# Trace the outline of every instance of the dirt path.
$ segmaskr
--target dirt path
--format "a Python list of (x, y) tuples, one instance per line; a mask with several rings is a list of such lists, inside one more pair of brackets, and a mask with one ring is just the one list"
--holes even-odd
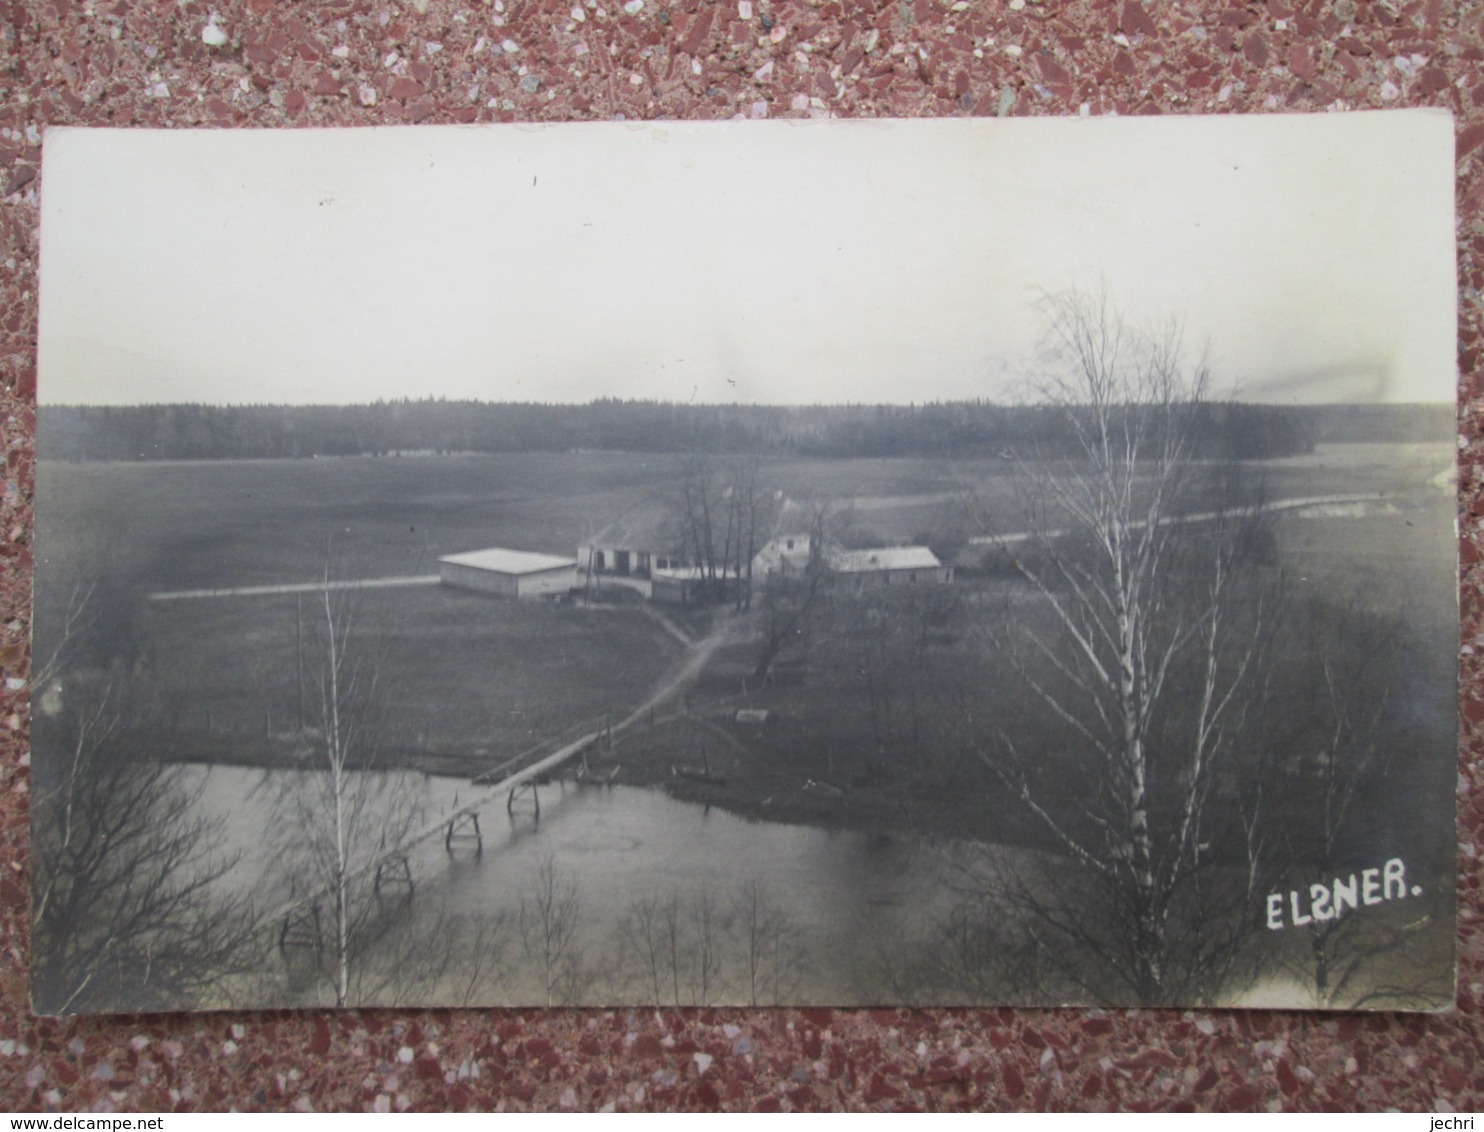
[(643, 613), (658, 624), (669, 635), (688, 648), (695, 644), (697, 639), (666, 614), (648, 604), (640, 607)]
[(719, 648), (730, 640), (735, 629), (735, 622), (719, 616), (706, 636), (689, 644), (687, 653), (678, 667), (664, 678), (658, 686), (627, 716), (612, 728), (613, 733), (621, 733), (646, 717), (650, 711), (674, 699), (693, 683)]
[[(1382, 501), (1395, 502), (1406, 498), (1394, 492), (1374, 492), (1357, 494), (1337, 494), (1272, 500), (1253, 509), (1258, 513), (1273, 513), (1322, 506), (1345, 506)], [(976, 546), (1010, 545), (1038, 539), (1052, 539), (1075, 533), (1078, 529), (1069, 527), (1040, 532), (1034, 531), (1013, 532), (999, 535), (982, 535), (971, 537), (969, 543)], [(1162, 525), (1174, 525), (1212, 521), (1226, 515), (1234, 518), (1242, 516), (1239, 509), (1227, 513), (1212, 511), (1167, 516), (1160, 520)], [(1129, 523), (1130, 529), (1141, 529), (1147, 524), (1142, 520)]]

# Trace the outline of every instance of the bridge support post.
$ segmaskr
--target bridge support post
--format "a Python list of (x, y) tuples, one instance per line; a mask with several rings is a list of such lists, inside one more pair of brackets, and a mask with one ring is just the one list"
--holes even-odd
[[(454, 850), (453, 845), (455, 840), (464, 840), (473, 839), (476, 844), (476, 854), (482, 854), (482, 834), (480, 829), (478, 813), (474, 812), (460, 818), (456, 817), (450, 821), (445, 839), (445, 849), (451, 856)], [(472, 832), (458, 832), (462, 826), (472, 826)]]
[(540, 814), (540, 806), (538, 785), (534, 781), (511, 788), (507, 800), (507, 814), (513, 814), (517, 796), (521, 792), (528, 790), (532, 796), (535, 817), (539, 820)]
[(379, 896), (384, 885), (404, 887), (410, 896), (414, 887), (409, 860), (406, 856), (398, 855), (378, 864), (375, 875), (374, 890)]

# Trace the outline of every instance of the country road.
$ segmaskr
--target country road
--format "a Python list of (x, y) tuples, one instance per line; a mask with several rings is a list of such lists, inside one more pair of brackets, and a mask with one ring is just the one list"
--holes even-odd
[[(1254, 508), (1257, 513), (1273, 513), (1322, 506), (1340, 506), (1383, 501), (1394, 501), (1402, 497), (1396, 493), (1377, 492), (1358, 494), (1342, 494), (1274, 500)], [(1023, 531), (994, 535), (973, 536), (967, 541), (974, 546), (997, 546), (1012, 545), (1038, 538), (1045, 539), (1055, 538), (1074, 533), (1075, 528), (1060, 528), (1047, 531)], [(1204, 522), (1222, 517), (1222, 512), (1204, 511), (1166, 517), (1161, 521), (1163, 525)], [(1142, 520), (1129, 524), (1137, 530), (1145, 525)]]
[(326, 590), (359, 590), (439, 585), (441, 579), (439, 575), (398, 576), (342, 581), (321, 581), (302, 583), (177, 591), (152, 592), (148, 598), (153, 601), (185, 600), (239, 596), (256, 596), (307, 593), (320, 593)]

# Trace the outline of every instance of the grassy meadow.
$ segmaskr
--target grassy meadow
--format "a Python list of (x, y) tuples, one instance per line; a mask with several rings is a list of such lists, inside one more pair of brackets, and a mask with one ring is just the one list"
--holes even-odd
[[(936, 540), (961, 547), (955, 583), (862, 591), (828, 586), (765, 682), (754, 672), (770, 611), (760, 595), (750, 610), (653, 610), (636, 601), (584, 605), (511, 602), (431, 585), (338, 593), (337, 616), (349, 614), (361, 688), (349, 699), (363, 752), (385, 763), (450, 774), (482, 772), (597, 716), (620, 720), (667, 686), (675, 690), (594, 759), (596, 773), (760, 819), (909, 837), (948, 846), (1014, 847), (1057, 859), (1056, 843), (995, 776), (983, 754), (1011, 734), (1035, 763), (1042, 800), (1073, 813), (1088, 784), (1085, 745), (1028, 692), (1014, 655), (1016, 634), (1057, 632), (1047, 600), (1001, 563), (982, 566), (966, 497), (1002, 531), (1018, 530), (1023, 516), (1011, 462), (843, 459), (768, 461), (766, 482), (789, 500), (829, 501), (858, 546)], [(173, 761), (311, 766), (320, 750), (316, 677), (327, 648), (322, 597), (315, 591), (158, 601), (151, 594), (434, 574), (437, 556), (494, 545), (563, 555), (632, 508), (652, 510), (679, 490), (677, 458), (580, 451), (564, 454), (131, 464), (45, 464), (39, 469), (35, 638), (39, 665), (67, 638), (69, 672), (116, 686), (158, 755)], [(1427, 894), (1427, 930), (1406, 948), (1429, 1004), (1444, 998), (1451, 918), (1457, 622), (1450, 445), (1330, 445), (1310, 456), (1254, 463), (1243, 469), (1267, 500), (1384, 494), (1363, 504), (1278, 512), (1256, 567), (1266, 594), (1282, 597), (1264, 658), (1262, 711), (1242, 720), (1241, 752), (1287, 782), (1316, 739), (1324, 673), (1332, 673), (1381, 756), (1359, 784), (1341, 840), (1322, 854), (1314, 843), (1313, 798), (1272, 798), (1294, 884), (1315, 861), (1341, 875), (1399, 856)], [(1387, 949), (1391, 935), (1412, 933), (1421, 904), (1408, 901), (1354, 923), (1348, 954)], [(67, 683), (37, 689), (37, 773), (60, 762), (53, 729)], [(1273, 962), (1307, 971), (1306, 937), (1258, 933)], [(1218, 857), (1212, 876), (1237, 877), (1243, 862)], [(685, 637), (715, 645), (699, 669)], [(766, 721), (738, 721), (742, 707), (767, 711)]]
[[(170, 723), (172, 757), (247, 761), (296, 751), (301, 718), (315, 715), (311, 680), (325, 614), (312, 593), (152, 602), (157, 592), (434, 573), (439, 555), (492, 545), (563, 554), (628, 510), (673, 496), (678, 459), (641, 454), (579, 452), (562, 454), (129, 464), (43, 464), (38, 489), (37, 654), (46, 656), (79, 594), (93, 594), (85, 649), (94, 665), (145, 667), (154, 708)], [(976, 782), (963, 753), (914, 723), (925, 714), (1012, 718), (1030, 709), (1005, 689), (1009, 677), (993, 637), (1008, 617), (1035, 617), (1035, 602), (1020, 583), (967, 570), (946, 595), (951, 632), (894, 645), (860, 602), (833, 600), (812, 631), (806, 679), (749, 686), (754, 629), (735, 630), (695, 685), (692, 708), (729, 733), (730, 758), (747, 751), (762, 768), (899, 794), (904, 775), (919, 794), (952, 798)], [(359, 643), (377, 677), (372, 729), (382, 753), (401, 762), (416, 754), (497, 762), (577, 721), (633, 708), (684, 648), (640, 609), (515, 604), (437, 587), (361, 591), (352, 599)], [(1408, 618), (1396, 691), (1419, 726), (1451, 728), (1447, 670), (1453, 655), (1451, 497), (1433, 482), (1453, 455), (1447, 445), (1352, 445), (1249, 467), (1269, 498), (1395, 492), (1398, 504), (1342, 519), (1282, 515), (1275, 527), (1290, 591), (1346, 595), (1377, 616)], [(850, 514), (856, 540), (891, 545), (970, 525), (964, 492), (1003, 529), (1014, 529), (1018, 506), (1007, 461), (774, 460), (767, 479), (790, 498), (828, 499)], [(661, 732), (631, 745), (666, 763), (694, 757), (699, 742)], [(738, 728), (730, 716), (743, 705), (768, 708), (774, 719), (765, 729)]]

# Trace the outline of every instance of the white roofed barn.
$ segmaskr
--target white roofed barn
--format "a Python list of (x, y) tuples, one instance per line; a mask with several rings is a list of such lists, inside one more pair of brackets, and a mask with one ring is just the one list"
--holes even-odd
[(439, 562), (441, 584), (514, 599), (554, 599), (567, 595), (577, 584), (575, 559), (503, 548), (490, 548), (440, 557)]

